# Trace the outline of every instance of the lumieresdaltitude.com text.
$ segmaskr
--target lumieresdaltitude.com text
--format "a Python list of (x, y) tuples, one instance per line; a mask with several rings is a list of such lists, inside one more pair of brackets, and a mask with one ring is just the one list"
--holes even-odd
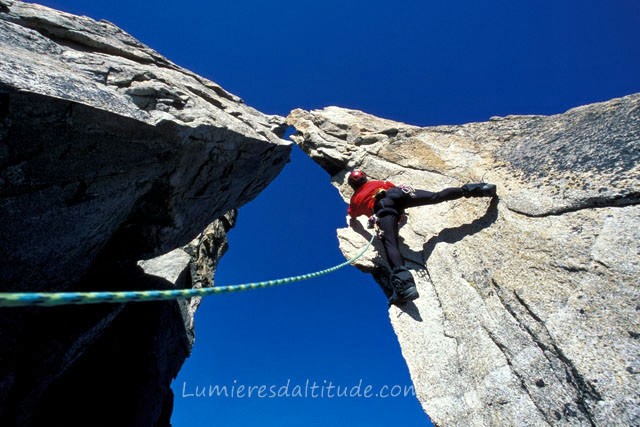
[(182, 398), (311, 398), (315, 399), (330, 398), (392, 398), (415, 397), (416, 393), (413, 385), (388, 385), (376, 386), (368, 384), (364, 384), (362, 379), (350, 386), (334, 384), (332, 380), (324, 380), (320, 382), (308, 379), (303, 383), (296, 384), (289, 379), (286, 383), (266, 385), (251, 385), (239, 384), (235, 379), (232, 385), (221, 385), (217, 384), (203, 385), (190, 385), (185, 381), (182, 385)]

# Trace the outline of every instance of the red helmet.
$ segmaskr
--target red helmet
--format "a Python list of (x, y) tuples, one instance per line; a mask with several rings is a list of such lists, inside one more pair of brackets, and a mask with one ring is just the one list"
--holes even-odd
[(349, 175), (348, 179), (348, 183), (354, 190), (358, 188), (367, 182), (367, 175), (362, 171), (358, 169), (354, 169)]

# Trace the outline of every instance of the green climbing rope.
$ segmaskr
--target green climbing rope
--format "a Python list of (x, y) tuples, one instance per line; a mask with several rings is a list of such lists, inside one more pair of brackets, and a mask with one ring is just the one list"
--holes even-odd
[(165, 300), (207, 296), (215, 294), (230, 293), (277, 286), (307, 280), (328, 274), (348, 265), (355, 263), (366, 252), (373, 241), (375, 234), (368, 243), (355, 257), (341, 264), (316, 272), (290, 277), (272, 280), (236, 285), (189, 289), (156, 290), (138, 291), (113, 291), (91, 292), (53, 292), (49, 293), (39, 292), (21, 292), (0, 293), (0, 307), (33, 306), (46, 306), (69, 305), (100, 303), (116, 303)]

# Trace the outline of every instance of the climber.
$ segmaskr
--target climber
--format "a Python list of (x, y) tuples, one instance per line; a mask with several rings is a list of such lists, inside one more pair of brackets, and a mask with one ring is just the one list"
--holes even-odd
[(462, 197), (496, 197), (496, 185), (485, 183), (466, 184), (461, 187), (446, 188), (439, 192), (435, 193), (423, 190), (414, 189), (408, 186), (397, 186), (389, 181), (369, 180), (363, 171), (356, 169), (349, 174), (348, 183), (354, 191), (348, 209), (348, 214), (352, 219), (364, 214), (369, 218), (368, 227), (373, 228), (377, 225), (391, 271), (389, 281), (392, 294), (389, 299), (389, 304), (398, 304), (414, 300), (419, 297), (414, 280), (410, 272), (404, 265), (404, 260), (400, 252), (398, 239), (399, 225), (405, 209), (420, 206), (458, 199)]

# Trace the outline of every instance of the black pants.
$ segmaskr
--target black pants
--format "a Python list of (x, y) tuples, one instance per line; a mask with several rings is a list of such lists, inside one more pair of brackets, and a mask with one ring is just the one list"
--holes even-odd
[(447, 188), (439, 192), (435, 193), (423, 190), (416, 190), (411, 194), (406, 193), (399, 188), (395, 187), (386, 191), (385, 197), (377, 201), (374, 207), (374, 212), (378, 218), (378, 225), (382, 232), (382, 240), (388, 262), (392, 270), (397, 267), (404, 265), (404, 260), (400, 252), (398, 238), (400, 217), (404, 213), (404, 209), (414, 207), (438, 203), (458, 199), (464, 196), (461, 188)]

